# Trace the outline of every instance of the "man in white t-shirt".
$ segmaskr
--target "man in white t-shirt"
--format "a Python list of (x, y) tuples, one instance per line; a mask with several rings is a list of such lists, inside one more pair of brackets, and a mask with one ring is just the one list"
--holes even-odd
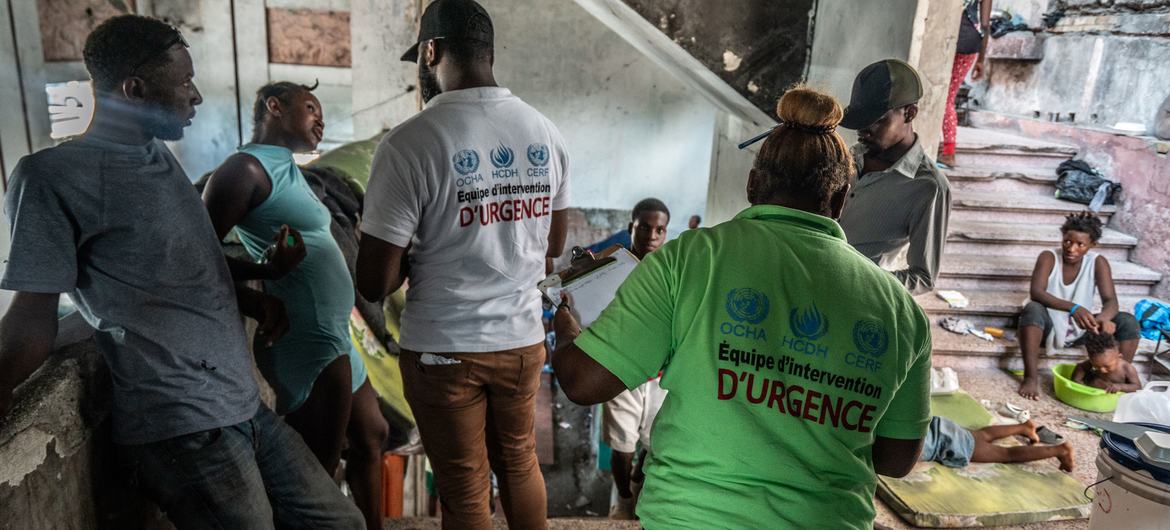
[(490, 528), (490, 473), (494, 471), (500, 483), (502, 506), (511, 528), (545, 528), (546, 494), (535, 451), (534, 425), (535, 397), (545, 356), (540, 296), (535, 286), (545, 273), (545, 260), (563, 252), (569, 196), (567, 152), (558, 130), (549, 120), (496, 83), (493, 74), (493, 27), (487, 12), (473, 0), (437, 0), (428, 6), (421, 19), (419, 40), (402, 58), (419, 64), (420, 90), (427, 108), (386, 134), (375, 154), (366, 196), (357, 271), (358, 290), (369, 300), (379, 300), (398, 289), (408, 275), (411, 283), (402, 319), (400, 364), (406, 393), (434, 470), (441, 503), (444, 528)]

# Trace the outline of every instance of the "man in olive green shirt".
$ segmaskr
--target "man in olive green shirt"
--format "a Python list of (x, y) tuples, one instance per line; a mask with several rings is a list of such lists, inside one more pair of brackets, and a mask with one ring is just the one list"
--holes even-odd
[[(553, 362), (560, 385), (571, 400), (585, 405), (604, 401), (662, 371), (661, 386), (670, 392), (655, 421), (646, 481), (637, 512), (645, 528), (872, 528), (875, 472), (901, 477), (915, 465), (930, 418), (929, 401), (930, 336), (928, 319), (897, 280), (850, 247), (836, 221), (848, 193), (849, 151), (830, 126), (790, 123), (772, 132), (762, 148), (748, 183), (750, 206), (730, 221), (711, 228), (690, 230), (646, 257), (621, 286), (609, 307), (583, 332), (577, 330), (569, 307), (558, 308), (555, 323), (560, 345)], [(840, 146), (828, 153), (805, 152), (798, 162), (786, 158), (807, 134), (833, 135)], [(840, 168), (802, 170), (800, 160), (809, 166), (839, 163)]]

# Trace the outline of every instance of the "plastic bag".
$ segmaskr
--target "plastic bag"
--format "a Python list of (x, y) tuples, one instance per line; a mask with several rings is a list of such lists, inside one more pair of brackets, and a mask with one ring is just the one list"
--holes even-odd
[(1119, 422), (1145, 422), (1166, 425), (1170, 425), (1170, 381), (1151, 381), (1146, 384), (1144, 388), (1136, 392), (1124, 394), (1120, 398), (1112, 421)]
[[(1092, 204), (1099, 193), (1104, 193), (1104, 200), (1099, 202), (1098, 209), (1103, 204), (1114, 204), (1118, 194), (1121, 189), (1121, 185), (1105, 178), (1096, 170), (1083, 161), (1079, 160), (1068, 160), (1060, 164), (1057, 169), (1058, 178), (1056, 185), (1055, 198), (1087, 205)], [(1103, 185), (1108, 185), (1105, 192), (1100, 191)]]

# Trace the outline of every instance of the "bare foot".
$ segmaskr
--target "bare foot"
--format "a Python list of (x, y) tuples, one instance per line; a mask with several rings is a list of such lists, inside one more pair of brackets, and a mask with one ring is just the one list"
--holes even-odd
[(1034, 400), (1038, 400), (1039, 395), (1038, 384), (1038, 379), (1035, 375), (1030, 377), (1025, 377), (1020, 386), (1018, 391), (1019, 395), (1027, 399)]
[(940, 154), (937, 159), (940, 162), (944, 164), (952, 167), (956, 167), (955, 155), (944, 155)]
[(1036, 427), (1033, 421), (1030, 419), (1021, 424), (1024, 428), (1025, 432), (1021, 434), (1029, 440), (1029, 444), (1034, 444), (1039, 443), (1040, 439), (1036, 431)]
[(1065, 442), (1059, 446), (1064, 450), (1059, 454), (1057, 455), (1060, 465), (1060, 471), (1072, 472), (1075, 466), (1074, 461), (1074, 450), (1071, 444)]

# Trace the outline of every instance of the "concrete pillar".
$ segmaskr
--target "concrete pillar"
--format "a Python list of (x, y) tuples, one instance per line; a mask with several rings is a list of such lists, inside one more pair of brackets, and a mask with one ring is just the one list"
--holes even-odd
[[(923, 77), (925, 93), (916, 122), (916, 129), (928, 154), (934, 156), (941, 134), (942, 112), (953, 59), (961, 9), (961, 2), (931, 2), (927, 0), (889, 0), (881, 2), (818, 2), (814, 25), (814, 34), (808, 83), (816, 88), (829, 91), (846, 105), (850, 96), (853, 79), (860, 70), (870, 63), (887, 58), (903, 59), (915, 66)], [(851, 143), (856, 136), (850, 131), (842, 130), (843, 135)]]
[(398, 60), (401, 55), (416, 39), (419, 18), (426, 0), (351, 0), (351, 35), (352, 49), (354, 138), (366, 138), (393, 127), (422, 109), (417, 87), (417, 66)]
[[(29, 145), (22, 102), (23, 96), (20, 83), (21, 77), (18, 70), (16, 41), (12, 32), (13, 25), (8, 3), (0, 3), (0, 100), (6, 103), (0, 107), (0, 173), (5, 179), (10, 175), (18, 160), (29, 152)], [(3, 234), (7, 237), (7, 229)]]
[(241, 143), (250, 141), (253, 131), (251, 111), (256, 91), (269, 82), (269, 74), (266, 8), (264, 0), (235, 0), (233, 7), (235, 47), (235, 67), (239, 86), (237, 103), (241, 116), (238, 133)]
[(934, 157), (941, 142), (941, 127), (944, 114), (962, 11), (960, 2), (934, 2), (920, 0), (913, 27), (913, 34), (908, 62), (916, 67), (923, 79), (925, 91), (920, 107), (919, 116), (916, 120), (916, 130), (928, 155)]
[(749, 173), (762, 143), (758, 142), (745, 150), (738, 150), (738, 144), (757, 135), (773, 125), (771, 123), (762, 125), (741, 119), (732, 113), (719, 112), (716, 122), (706, 211), (707, 215), (703, 221), (703, 226), (712, 226), (731, 219), (739, 212), (748, 206), (746, 187)]

